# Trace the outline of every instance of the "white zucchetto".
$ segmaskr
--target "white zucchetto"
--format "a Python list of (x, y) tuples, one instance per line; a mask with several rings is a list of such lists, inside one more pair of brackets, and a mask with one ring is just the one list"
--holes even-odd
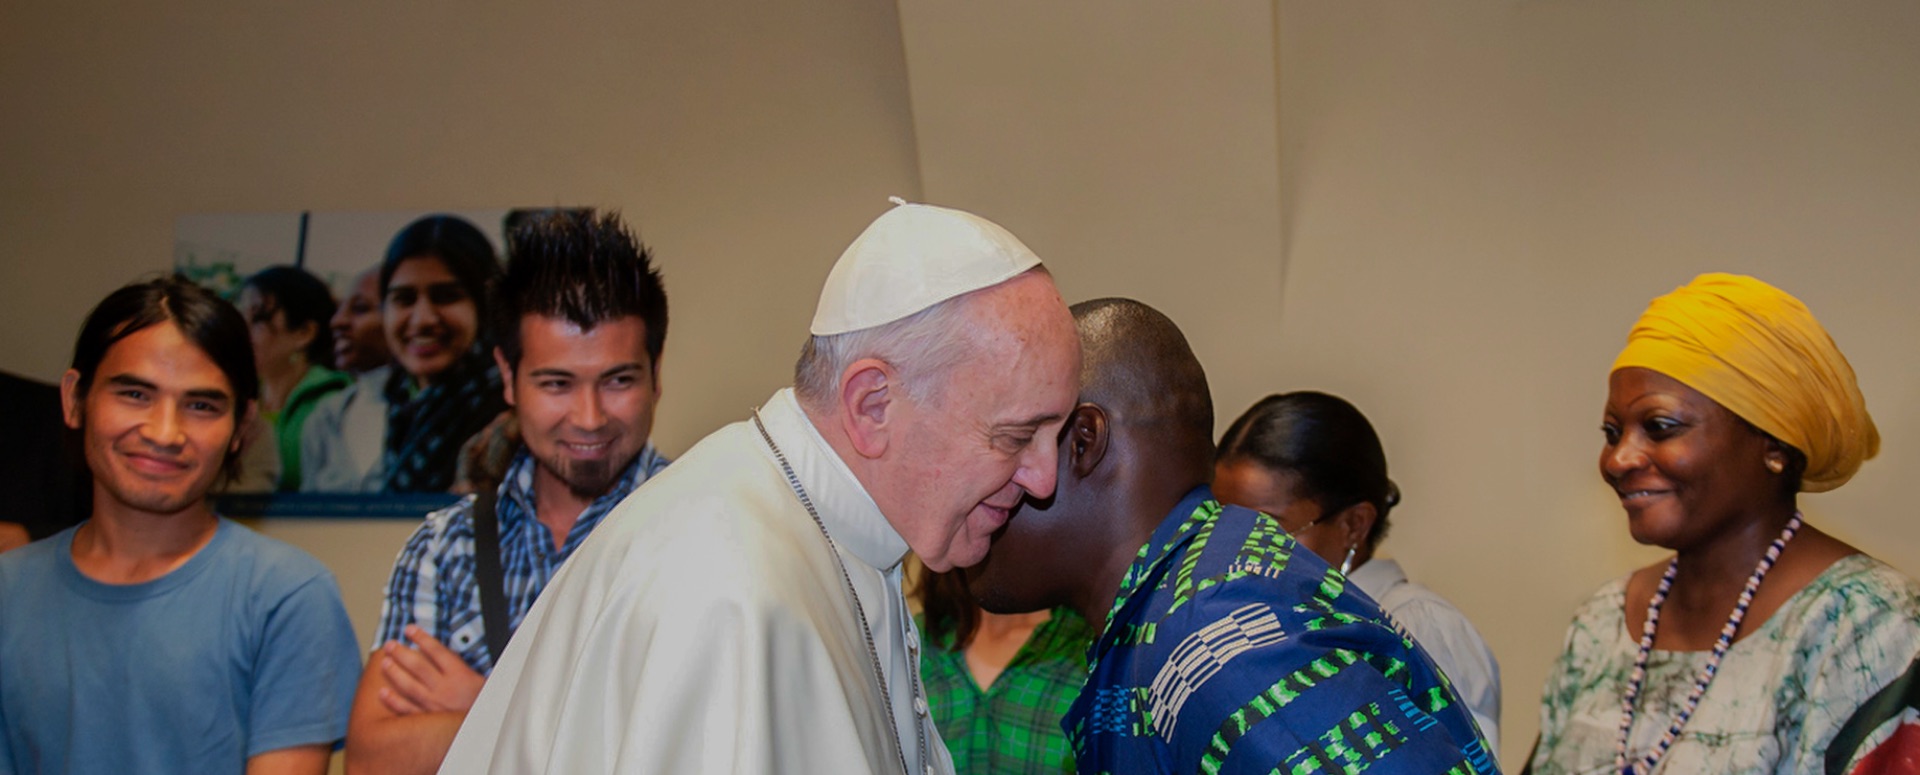
[(1011, 232), (985, 219), (961, 210), (892, 200), (898, 205), (876, 219), (844, 252), (826, 279), (810, 329), (814, 336), (828, 336), (862, 330), (900, 320), (946, 300), (1004, 282), (1041, 264), (1040, 259)]

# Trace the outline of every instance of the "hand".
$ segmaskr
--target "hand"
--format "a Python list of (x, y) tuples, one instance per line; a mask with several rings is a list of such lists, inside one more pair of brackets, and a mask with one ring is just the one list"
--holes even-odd
[(402, 716), (425, 712), (465, 712), (471, 707), (484, 684), (485, 678), (472, 669), (457, 655), (416, 625), (407, 625), (404, 635), (416, 646), (411, 649), (394, 640), (383, 645), (381, 670), (389, 685), (379, 691), (379, 700), (389, 711)]

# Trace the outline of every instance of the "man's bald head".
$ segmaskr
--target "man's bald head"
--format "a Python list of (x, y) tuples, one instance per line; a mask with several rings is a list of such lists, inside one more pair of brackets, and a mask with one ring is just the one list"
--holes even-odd
[(1179, 328), (1165, 315), (1141, 302), (1122, 298), (1105, 298), (1082, 302), (1071, 307), (1081, 339), (1083, 353), (1081, 402), (1102, 405), (1116, 431), (1149, 432), (1156, 446), (1165, 445), (1167, 452), (1183, 455), (1169, 460), (1184, 466), (1188, 455), (1205, 462), (1212, 455), (1213, 410), (1205, 373)]
[(969, 588), (987, 611), (1011, 613), (1069, 604), (1093, 621), (1111, 602), (1120, 578), (1143, 543), (1171, 509), (1194, 488), (1206, 484), (1212, 476), (1212, 406), (1204, 372), (1178, 327), (1166, 316), (1140, 302), (1124, 299), (1099, 299), (1071, 306), (1082, 349), (1080, 399), (1060, 437), (1058, 486), (1052, 499), (1030, 499), (997, 535), (984, 563), (969, 570)]

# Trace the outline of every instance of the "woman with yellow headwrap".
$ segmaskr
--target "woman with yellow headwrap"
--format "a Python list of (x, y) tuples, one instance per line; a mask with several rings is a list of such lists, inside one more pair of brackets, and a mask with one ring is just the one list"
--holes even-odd
[(1847, 361), (1806, 307), (1790, 295), (1750, 277), (1710, 273), (1653, 302), (1632, 331), (1610, 374), (1599, 469), (1619, 496), (1634, 540), (1672, 550), (1675, 556), (1607, 584), (1579, 609), (1543, 695), (1542, 731), (1530, 768), (1535, 773), (1876, 773), (1920, 755), (1920, 728), (1902, 728), (1920, 691), (1920, 678), (1907, 677), (1920, 648), (1920, 584), (1805, 522), (1796, 506), (1797, 493), (1828, 491), (1845, 483), (1878, 448), (1879, 438)]

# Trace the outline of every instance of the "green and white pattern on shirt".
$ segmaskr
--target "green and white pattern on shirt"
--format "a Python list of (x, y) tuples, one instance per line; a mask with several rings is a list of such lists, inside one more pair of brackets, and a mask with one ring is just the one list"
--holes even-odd
[[(1825, 770), (1824, 755), (1836, 732), (1866, 700), (1902, 674), (1920, 653), (1920, 584), (1870, 557), (1858, 555), (1837, 561), (1759, 626), (1733, 644), (1696, 711), (1655, 772), (1667, 773), (1817, 773)], [(1543, 696), (1541, 738), (1531, 768), (1538, 775), (1611, 772), (1617, 744), (1623, 694), (1637, 650), (1637, 638), (1629, 637), (1624, 620), (1625, 578), (1606, 584), (1576, 612), (1564, 650), (1550, 674)], [(1650, 657), (1629, 743), (1631, 756), (1644, 756), (1681, 709), (1709, 653), (1654, 651)]]

